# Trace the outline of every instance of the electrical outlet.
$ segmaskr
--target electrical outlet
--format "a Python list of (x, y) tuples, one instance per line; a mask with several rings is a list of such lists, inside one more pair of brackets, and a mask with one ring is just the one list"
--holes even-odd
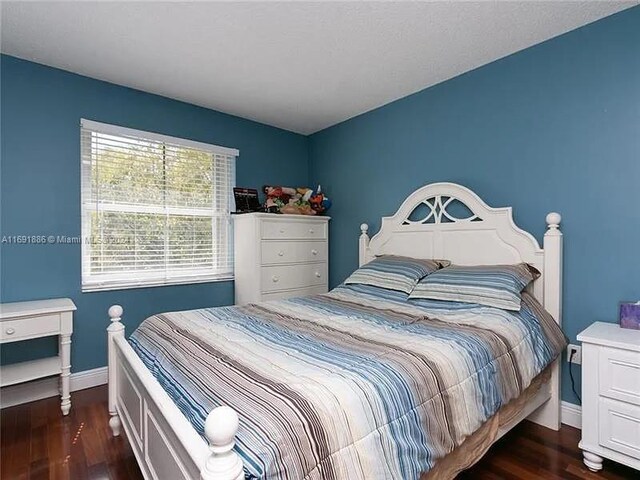
[[(567, 362), (569, 362), (580, 365), (582, 362), (582, 355), (581, 346), (572, 344), (569, 344), (567, 348)], [(572, 352), (576, 352), (572, 355)]]

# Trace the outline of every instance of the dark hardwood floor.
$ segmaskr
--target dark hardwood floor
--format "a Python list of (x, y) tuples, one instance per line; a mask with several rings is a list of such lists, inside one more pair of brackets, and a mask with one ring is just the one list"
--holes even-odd
[[(124, 436), (113, 438), (108, 427), (107, 396), (106, 386), (73, 393), (72, 398), (72, 409), (69, 417), (62, 417), (57, 397), (24, 405), (3, 409), (1, 413), (0, 476), (3, 480), (23, 479), (122, 480), (143, 479), (131, 450)], [(557, 433), (527, 422), (523, 422), (494, 446), (476, 466), (459, 476), (459, 480), (482, 479), (526, 480), (530, 479), (561, 480), (585, 479), (590, 480), (607, 479), (616, 480), (640, 478), (639, 473), (612, 462), (605, 462), (604, 470), (598, 474), (591, 473), (583, 466), (578, 448), (579, 430), (565, 426)]]

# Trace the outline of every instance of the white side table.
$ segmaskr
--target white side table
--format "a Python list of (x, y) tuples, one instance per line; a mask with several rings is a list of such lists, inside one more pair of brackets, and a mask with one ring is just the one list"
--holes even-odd
[(582, 437), (579, 446), (583, 451), (585, 465), (592, 471), (602, 470), (603, 457), (640, 470), (640, 330), (622, 329), (619, 325), (612, 323), (596, 322), (578, 335), (577, 339), (582, 342)]
[(8, 365), (0, 367), (0, 387), (8, 386), (41, 378), (56, 375), (60, 375), (61, 408), (63, 415), (67, 415), (71, 409), (70, 390), (69, 386), (71, 339), (73, 328), (73, 313), (76, 309), (75, 304), (68, 298), (32, 301), (0, 304), (0, 343), (6, 343), (20, 341), (49, 336), (59, 336), (59, 352), (57, 356)]

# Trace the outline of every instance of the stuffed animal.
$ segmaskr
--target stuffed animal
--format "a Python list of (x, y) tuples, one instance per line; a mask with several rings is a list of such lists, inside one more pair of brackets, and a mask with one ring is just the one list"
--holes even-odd
[(310, 204), (312, 209), (319, 214), (327, 211), (331, 206), (331, 202), (329, 198), (325, 197), (321, 190), (321, 186), (319, 184), (316, 190), (309, 199)]
[(310, 215), (315, 215), (327, 210), (331, 204), (329, 200), (321, 192), (319, 185), (317, 191), (304, 187), (294, 188), (278, 186), (270, 186), (264, 185), (263, 190), (267, 198), (264, 205), (265, 211), (274, 213)]
[[(263, 191), (267, 197), (264, 205), (267, 212), (278, 213), (282, 207), (289, 203), (291, 196), (291, 189), (279, 186), (267, 186), (263, 186)], [(295, 190), (293, 190), (294, 194)]]

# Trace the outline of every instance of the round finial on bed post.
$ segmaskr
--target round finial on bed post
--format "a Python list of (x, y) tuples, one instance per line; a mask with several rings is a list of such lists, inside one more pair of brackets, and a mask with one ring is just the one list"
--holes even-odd
[(123, 309), (122, 306), (118, 305), (112, 305), (108, 310), (108, 314), (110, 318), (111, 322), (119, 322), (123, 313)]
[(368, 234), (368, 224), (364, 223), (360, 225), (361, 233), (359, 240), (359, 266), (363, 265), (369, 261), (368, 255), (369, 245), (370, 240)]
[(233, 449), (239, 424), (238, 416), (234, 410), (227, 406), (220, 406), (210, 412), (205, 422), (205, 436), (209, 444), (210, 454), (206, 460), (200, 475), (201, 480), (240, 480), (245, 478), (241, 459)]
[(107, 329), (107, 331), (114, 335), (124, 335), (124, 324), (120, 321), (123, 313), (123, 307), (119, 305), (112, 305), (108, 310), (108, 314), (110, 318), (110, 323)]
[(559, 213), (555, 212), (550, 212), (546, 217), (546, 222), (548, 226), (549, 229), (558, 229), (561, 222), (561, 216)]

